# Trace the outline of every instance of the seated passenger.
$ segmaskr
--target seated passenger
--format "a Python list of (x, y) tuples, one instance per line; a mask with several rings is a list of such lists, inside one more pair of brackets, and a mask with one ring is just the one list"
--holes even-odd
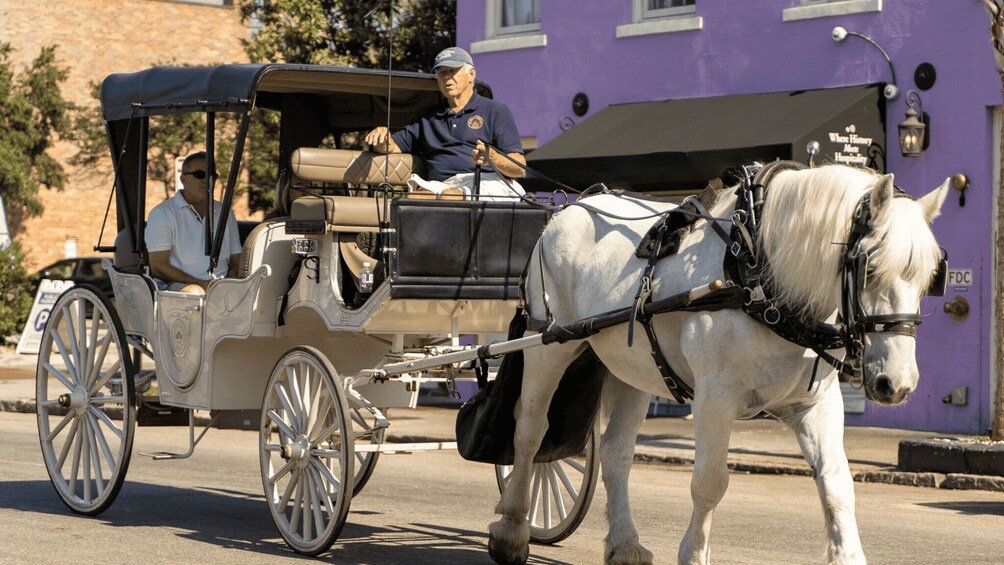
[[(377, 127), (365, 136), (365, 141), (373, 151), (380, 153), (408, 152), (423, 157), (427, 165), (429, 180), (442, 182), (451, 187), (460, 189), (469, 194), (473, 193), (475, 163), (491, 169), (481, 176), (479, 193), (483, 196), (518, 196), (526, 193), (514, 179), (525, 175), (525, 161), (518, 131), (510, 110), (502, 103), (479, 96), (474, 90), (476, 72), (470, 55), (458, 46), (442, 50), (436, 57), (434, 67), (440, 90), (446, 99), (446, 106), (428, 114), (391, 135), (386, 127)], [(487, 147), (487, 142), (506, 154), (502, 155)], [(507, 159), (505, 155), (516, 161), (519, 165)]]
[[(205, 151), (200, 151), (187, 156), (182, 165), (181, 181), (183, 189), (176, 192), (173, 197), (162, 202), (151, 210), (145, 230), (145, 236), (150, 262), (150, 270), (159, 290), (167, 290), (198, 294), (204, 294), (211, 280), (228, 276), (236, 276), (241, 252), (237, 222), (231, 209), (224, 231), (220, 262), (210, 278), (209, 272), (209, 258), (205, 253), (205, 227), (203, 223), (207, 210), (207, 186), (208, 180)], [(214, 218), (212, 226), (215, 231), (223, 207), (220, 202), (214, 201)]]

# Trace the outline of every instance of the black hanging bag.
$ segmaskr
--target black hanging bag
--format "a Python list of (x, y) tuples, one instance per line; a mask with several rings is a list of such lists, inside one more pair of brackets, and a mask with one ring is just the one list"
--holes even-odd
[[(468, 460), (501, 465), (512, 465), (514, 457), (513, 441), (515, 432), (514, 409), (521, 393), (524, 359), (522, 351), (505, 354), (495, 380), (488, 382), (459, 409), (456, 424), (456, 433), (459, 454)], [(552, 400), (548, 414), (549, 426), (534, 462), (549, 462), (576, 455), (582, 452), (589, 437), (598, 409), (604, 368), (591, 349), (587, 348), (565, 371)], [(518, 309), (509, 327), (508, 340), (523, 337), (527, 324), (522, 309)]]

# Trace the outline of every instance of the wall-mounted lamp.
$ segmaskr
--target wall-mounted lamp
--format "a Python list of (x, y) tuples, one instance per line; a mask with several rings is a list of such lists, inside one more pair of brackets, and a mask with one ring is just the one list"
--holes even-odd
[(883, 93), (887, 100), (893, 100), (897, 98), (899, 94), (899, 90), (895, 72), (892, 62), (886, 51), (871, 38), (865, 35), (847, 30), (841, 26), (835, 26), (831, 32), (831, 36), (834, 41), (839, 43), (845, 41), (847, 37), (852, 36), (861, 38), (872, 45), (879, 50), (889, 65), (892, 81), (892, 83), (885, 86)]
[(913, 90), (909, 90), (906, 95), (906, 102), (908, 106), (906, 113), (906, 119), (898, 125), (900, 149), (904, 157), (919, 157), (929, 145), (930, 133), (929, 127), (930, 121), (929, 115), (924, 111), (919, 94)]

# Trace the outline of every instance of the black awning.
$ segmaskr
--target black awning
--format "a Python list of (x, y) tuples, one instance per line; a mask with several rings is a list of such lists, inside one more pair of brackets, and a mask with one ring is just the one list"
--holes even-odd
[[(816, 162), (839, 162), (869, 166), (883, 171), (885, 167), (885, 108), (880, 86), (871, 85), (820, 90), (729, 96), (613, 105), (600, 111), (527, 156), (530, 167), (552, 178), (581, 190), (597, 182), (625, 184), (636, 190), (699, 189), (729, 167), (750, 162), (789, 159), (804, 161), (808, 158), (806, 143), (818, 140), (821, 148)], [(534, 189), (548, 189), (531, 171), (526, 184)]]

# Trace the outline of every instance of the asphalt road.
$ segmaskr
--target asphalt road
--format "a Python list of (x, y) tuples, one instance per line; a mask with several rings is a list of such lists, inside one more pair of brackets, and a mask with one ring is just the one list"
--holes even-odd
[[(41, 461), (33, 415), (0, 412), (0, 520), (5, 535), (0, 536), (0, 561), (7, 563), (113, 564), (120, 563), (256, 563), (310, 562), (285, 548), (264, 504), (258, 468), (257, 437), (253, 432), (212, 430), (190, 460), (154, 462), (137, 454), (142, 451), (183, 449), (187, 437), (184, 428), (137, 428), (135, 450), (126, 483), (112, 508), (96, 518), (73, 515), (58, 500)], [(464, 461), (454, 451), (384, 456), (365, 490), (354, 501), (340, 540), (318, 561), (343, 564), (491, 564), (484, 545), (497, 494), (491, 467)], [(954, 491), (873, 484), (857, 484), (858, 515), (864, 545), (871, 564), (1004, 563), (1004, 494), (984, 491)], [(805, 477), (733, 474), (727, 495), (715, 517), (712, 553), (715, 564), (822, 563), (823, 559), (822, 515), (813, 481)], [(635, 517), (644, 544), (655, 553), (657, 563), (673, 563), (690, 514), (688, 467), (636, 464), (631, 478)], [(605, 498), (600, 487), (588, 516), (575, 534), (555, 547), (533, 546), (531, 564), (600, 563), (605, 532)]]

